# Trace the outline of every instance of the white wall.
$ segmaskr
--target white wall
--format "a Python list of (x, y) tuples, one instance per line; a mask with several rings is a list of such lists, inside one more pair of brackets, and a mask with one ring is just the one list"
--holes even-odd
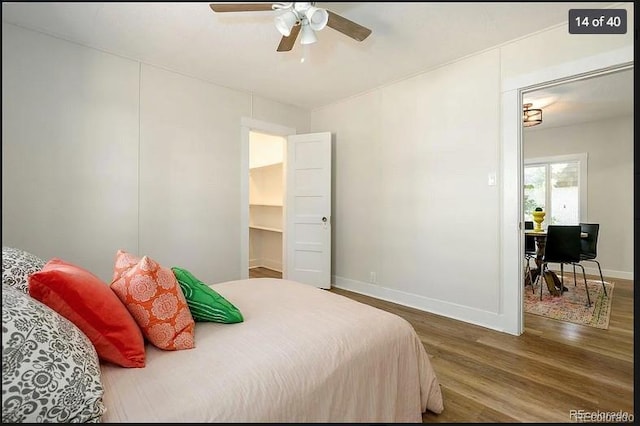
[(627, 10), (627, 34), (568, 34), (568, 27), (566, 23), (501, 46), (501, 72), (503, 81), (508, 79), (527, 75), (538, 70), (550, 68), (594, 55), (613, 51), (617, 49), (634, 45), (634, 2), (626, 2), (615, 8), (623, 8)]
[(151, 257), (168, 266), (183, 266), (208, 283), (240, 278), (240, 153), (241, 119), (248, 116), (305, 132), (309, 130), (309, 112), (245, 93), (224, 88), (199, 80), (3, 23), (3, 244), (24, 248), (46, 259), (57, 256), (78, 264), (110, 282), (116, 250), (120, 248)]
[[(273, 205), (282, 206), (284, 202), (283, 164), (281, 162), (278, 163), (250, 169), (249, 178), (249, 203), (254, 204)], [(284, 139), (281, 139), (281, 146), (284, 142)]]
[[(588, 156), (587, 166), (588, 185), (586, 222), (600, 223), (600, 231), (598, 241), (598, 258), (606, 276), (633, 279), (633, 180), (633, 116), (597, 121), (583, 124), (524, 132), (524, 159), (586, 152)], [(584, 267), (597, 274), (597, 265), (586, 262)]]
[(249, 160), (249, 168), (252, 169), (257, 167), (261, 167), (283, 162), (284, 154), (284, 144), (285, 140), (281, 136), (277, 136), (263, 133), (252, 132), (250, 133)]
[[(498, 50), (491, 50), (430, 72), (312, 112), (312, 130), (328, 129), (335, 133), (335, 192), (333, 229), (335, 285), (388, 298), (435, 312), (487, 323), (499, 308), (498, 207), (498, 186), (487, 186), (488, 175), (498, 169), (500, 63)], [(375, 272), (377, 284), (369, 283), (370, 272)]]
[(59, 257), (84, 267), (106, 280), (111, 278), (116, 251), (122, 246), (137, 251), (138, 195), (138, 118), (139, 64), (3, 23), (2, 50), (2, 155), (2, 244), (25, 249), (45, 259)]
[[(400, 82), (312, 111), (311, 131), (331, 130), (335, 138), (333, 231), (334, 282), (337, 286), (518, 335), (517, 308), (512, 306), (514, 286), (522, 286), (516, 279), (505, 283), (506, 271), (518, 270), (518, 203), (503, 194), (516, 183), (501, 181), (501, 171), (517, 169), (517, 165), (503, 163), (504, 146), (519, 144), (516, 138), (503, 141), (502, 92), (508, 82), (525, 81), (530, 73), (552, 70), (570, 61), (577, 61), (633, 45), (633, 4), (626, 3), (629, 25), (627, 34), (614, 36), (588, 35), (569, 35), (565, 24), (462, 59)], [(497, 186), (488, 186), (488, 177), (497, 171)], [(504, 245), (506, 231), (516, 244)], [(375, 272), (376, 282), (371, 284), (370, 272)], [(504, 259), (511, 259), (513, 266), (503, 265)], [(505, 252), (506, 246), (514, 246), (513, 253)], [(514, 205), (503, 206), (503, 199)]]
[(140, 165), (140, 220), (139, 225), (140, 253), (152, 253), (160, 263), (188, 268), (195, 276), (220, 281), (236, 278), (239, 261), (239, 205), (236, 201), (240, 184), (239, 163), (240, 117), (249, 113), (250, 99), (246, 94), (206, 83), (143, 64), (141, 84)]

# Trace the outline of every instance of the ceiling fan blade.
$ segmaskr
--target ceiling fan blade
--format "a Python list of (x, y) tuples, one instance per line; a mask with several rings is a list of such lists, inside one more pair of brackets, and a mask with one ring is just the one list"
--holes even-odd
[(291, 30), (290, 36), (283, 36), (277, 48), (277, 52), (290, 51), (293, 47), (301, 28), (301, 25), (295, 25)]
[(211, 3), (210, 8), (215, 12), (232, 12), (255, 11), (269, 11), (273, 10), (271, 3), (237, 3), (217, 4)]
[(372, 31), (369, 29), (356, 23), (333, 12), (327, 10), (328, 14), (328, 19), (327, 26), (328, 26), (358, 41), (362, 41), (370, 35)]

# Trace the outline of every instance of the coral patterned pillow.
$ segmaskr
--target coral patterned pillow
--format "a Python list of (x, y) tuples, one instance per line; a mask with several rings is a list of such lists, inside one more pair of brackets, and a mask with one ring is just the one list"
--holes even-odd
[(189, 309), (185, 298), (170, 268), (163, 267), (157, 262), (147, 256), (138, 258), (120, 249), (116, 256), (114, 279), (110, 286), (127, 308), (136, 321), (144, 336), (156, 347), (166, 350), (175, 350), (190, 349), (195, 347), (194, 338), (195, 323)]

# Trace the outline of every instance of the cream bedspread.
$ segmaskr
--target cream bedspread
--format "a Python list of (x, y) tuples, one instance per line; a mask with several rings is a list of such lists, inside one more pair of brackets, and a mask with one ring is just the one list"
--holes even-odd
[(106, 422), (421, 422), (421, 413), (428, 409), (439, 414), (444, 409), (440, 386), (423, 346), (411, 325), (400, 317), (330, 292), (288, 280), (263, 278), (227, 282), (210, 286), (236, 306), (243, 314), (245, 322), (236, 324), (196, 323), (195, 349), (169, 352), (147, 345), (146, 368), (129, 369), (107, 364), (102, 364), (102, 378), (105, 389), (104, 400), (107, 410), (102, 420)]

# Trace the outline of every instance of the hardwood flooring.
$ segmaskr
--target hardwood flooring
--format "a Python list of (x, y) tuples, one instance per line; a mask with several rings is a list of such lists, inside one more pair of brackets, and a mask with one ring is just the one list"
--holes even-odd
[(249, 268), (249, 278), (275, 278), (282, 279), (282, 273), (274, 270), (262, 267), (258, 267), (254, 268)]
[(615, 284), (609, 328), (605, 330), (558, 321), (525, 313), (525, 332), (520, 336), (514, 336), (333, 287), (331, 291), (396, 314), (404, 318), (412, 324), (423, 343), (441, 384), (444, 398), (444, 411), (438, 415), (428, 412), (423, 415), (423, 422), (576, 422), (577, 418), (569, 416), (572, 410), (590, 412), (619, 412), (634, 413), (634, 359), (633, 280), (610, 279)]

